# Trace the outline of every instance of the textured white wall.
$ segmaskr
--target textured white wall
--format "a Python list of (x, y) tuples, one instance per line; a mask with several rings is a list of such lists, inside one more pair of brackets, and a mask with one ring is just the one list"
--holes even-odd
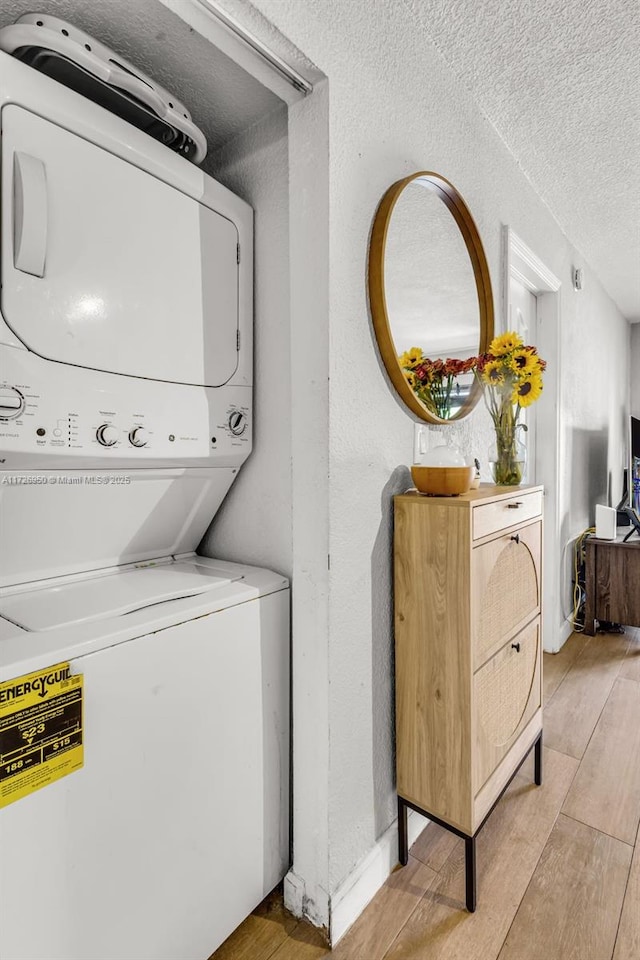
[(249, 129), (208, 159), (208, 172), (252, 205), (255, 211), (254, 332), (254, 444), (252, 454), (244, 466), (202, 542), (200, 552), (214, 557), (264, 566), (290, 576), (292, 571), (291, 387), (290, 370), (288, 153), (287, 109), (283, 107)]
[(631, 358), (630, 362), (631, 396), (631, 412), (635, 417), (640, 417), (640, 323), (631, 324)]
[(559, 607), (559, 615), (569, 616), (572, 610), (571, 593), (574, 541), (581, 532), (595, 523), (595, 506), (599, 503), (617, 507), (622, 495), (623, 473), (626, 462), (629, 398), (629, 324), (621, 318), (615, 307), (592, 275), (585, 270), (585, 286), (581, 292), (573, 292), (568, 284), (563, 299), (561, 358), (562, 393), (561, 400), (560, 510), (559, 514), (562, 550), (559, 598), (550, 598), (553, 605)]
[[(391, 597), (391, 495), (407, 481), (403, 468), (412, 457), (412, 419), (395, 398), (380, 368), (369, 320), (365, 289), (367, 246), (374, 210), (387, 187), (400, 177), (420, 169), (436, 169), (454, 182), (470, 206), (485, 245), (499, 311), (501, 225), (508, 222), (562, 280), (562, 319), (567, 422), (562, 485), (567, 537), (586, 524), (589, 480), (575, 442), (577, 431), (611, 430), (607, 444), (612, 471), (620, 461), (620, 424), (628, 353), (627, 328), (585, 263), (586, 290), (578, 301), (569, 283), (575, 252), (494, 131), (401, 3), (390, 9), (362, 0), (313, 2), (309, 0), (256, 0), (256, 7), (328, 76), (330, 105), (330, 341), (329, 440), (330, 504), (328, 520), (331, 561), (326, 661), (328, 665), (329, 739), (328, 769), (318, 763), (313, 773), (319, 786), (328, 780), (329, 821), (328, 826), (329, 895), (342, 883), (394, 818)], [(454, 440), (485, 461), (491, 435), (486, 415), (480, 407), (467, 422), (450, 428)], [(310, 821), (299, 828), (311, 831), (317, 827)], [(596, 364), (608, 371), (597, 376)]]
[(626, 463), (626, 436), (629, 405), (629, 371), (630, 325), (621, 319), (613, 304), (592, 277), (588, 277), (583, 291), (570, 294), (575, 313), (569, 323), (563, 317), (562, 363), (563, 397), (562, 416), (562, 461), (564, 502), (561, 510), (567, 539), (574, 537), (582, 529), (595, 522), (595, 503), (617, 505), (622, 494), (623, 470)]

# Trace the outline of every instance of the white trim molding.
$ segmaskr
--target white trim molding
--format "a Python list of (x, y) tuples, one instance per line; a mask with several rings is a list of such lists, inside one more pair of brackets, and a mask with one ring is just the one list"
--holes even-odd
[[(561, 649), (564, 644), (574, 631), (573, 623), (569, 620), (565, 619), (560, 629), (558, 636), (558, 650)], [(549, 651), (553, 653), (558, 651)]]
[(557, 652), (566, 639), (566, 624), (563, 612), (562, 575), (563, 552), (561, 542), (560, 501), (561, 429), (560, 419), (561, 393), (560, 281), (544, 263), (507, 224), (503, 229), (503, 330), (509, 329), (510, 317), (510, 281), (515, 280), (536, 296), (537, 348), (548, 363), (543, 394), (536, 410), (538, 436), (545, 438), (545, 442), (536, 444), (535, 482), (545, 484), (545, 524), (543, 578), (543, 644), (546, 651)]
[[(254, 29), (250, 29), (215, 0), (160, 0), (160, 2), (282, 100), (290, 106), (313, 92), (314, 85), (321, 77), (320, 71), (312, 70), (313, 82), (298, 71), (274, 49), (257, 37), (257, 29), (262, 18), (256, 10), (247, 5), (247, 17)], [(271, 29), (274, 44), (280, 46), (285, 56), (293, 50), (290, 44), (281, 37), (275, 37)], [(297, 55), (299, 60), (304, 60), (298, 50)]]
[[(560, 289), (561, 282), (546, 266), (543, 262), (509, 226), (504, 226), (504, 232), (506, 243), (507, 270), (504, 271), (506, 284), (512, 276), (515, 279), (536, 295), (542, 292), (555, 292)], [(506, 300), (508, 303), (508, 294)]]
[(296, 70), (280, 57), (219, 4), (216, 0), (197, 0), (200, 4), (241, 42), (251, 49), (255, 55), (261, 58), (299, 93), (306, 96), (313, 92), (313, 85)]
[[(331, 897), (330, 922), (330, 942), (334, 947), (348, 930), (382, 886), (398, 864), (398, 824), (395, 820), (369, 852), (358, 864), (349, 876), (344, 879)], [(412, 810), (408, 810), (408, 841), (410, 847), (428, 824), (429, 820)]]
[(536, 295), (547, 292), (554, 293), (560, 289), (561, 282), (534, 252), (513, 230), (510, 226), (504, 224), (503, 229), (502, 315), (502, 333), (509, 329), (509, 285), (512, 278)]

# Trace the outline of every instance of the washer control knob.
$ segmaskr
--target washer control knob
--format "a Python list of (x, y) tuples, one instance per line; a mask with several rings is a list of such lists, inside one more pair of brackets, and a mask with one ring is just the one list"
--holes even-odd
[(146, 429), (142, 427), (134, 427), (129, 433), (129, 439), (131, 444), (136, 447), (143, 447), (147, 444), (148, 436)]
[(116, 427), (110, 424), (103, 424), (96, 430), (96, 438), (101, 445), (108, 447), (115, 445), (119, 436), (119, 432)]
[(247, 424), (247, 419), (245, 414), (238, 410), (233, 410), (229, 417), (228, 423), (231, 433), (236, 436), (240, 436), (245, 431)]
[(20, 416), (24, 410), (25, 406), (24, 396), (15, 388), (10, 386), (4, 386), (0, 388), (0, 420), (9, 420), (14, 419)]

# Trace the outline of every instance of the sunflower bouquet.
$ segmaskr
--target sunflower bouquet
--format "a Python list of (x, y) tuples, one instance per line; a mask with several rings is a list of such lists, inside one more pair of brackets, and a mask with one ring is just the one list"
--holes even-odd
[(413, 347), (397, 358), (405, 376), (411, 388), (429, 411), (442, 420), (447, 420), (451, 417), (452, 399), (457, 389), (456, 379), (462, 374), (473, 370), (476, 358), (466, 360), (448, 359), (430, 359), (424, 356), (420, 347)]
[(494, 423), (496, 438), (495, 446), (489, 454), (495, 483), (499, 485), (518, 485), (522, 480), (525, 458), (524, 447), (517, 433), (528, 428), (519, 421), (521, 409), (530, 405), (540, 397), (543, 387), (542, 375), (547, 363), (538, 355), (535, 347), (525, 345), (517, 332), (507, 332), (491, 341), (489, 353), (475, 358), (475, 374), (483, 389), (484, 400)]

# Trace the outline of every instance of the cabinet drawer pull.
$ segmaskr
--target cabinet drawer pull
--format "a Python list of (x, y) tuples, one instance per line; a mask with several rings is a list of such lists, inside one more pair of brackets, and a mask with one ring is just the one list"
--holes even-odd
[(520, 540), (519, 534), (515, 533), (517, 534), (511, 536), (509, 539), (517, 544), (519, 544)]
[(520, 501), (518, 502), (508, 503), (507, 506), (508, 509), (516, 509), (520, 508), (523, 504), (524, 503)]
[(513, 643), (511, 644), (511, 648), (516, 650), (516, 652), (520, 653), (520, 644), (518, 641), (517, 643)]

